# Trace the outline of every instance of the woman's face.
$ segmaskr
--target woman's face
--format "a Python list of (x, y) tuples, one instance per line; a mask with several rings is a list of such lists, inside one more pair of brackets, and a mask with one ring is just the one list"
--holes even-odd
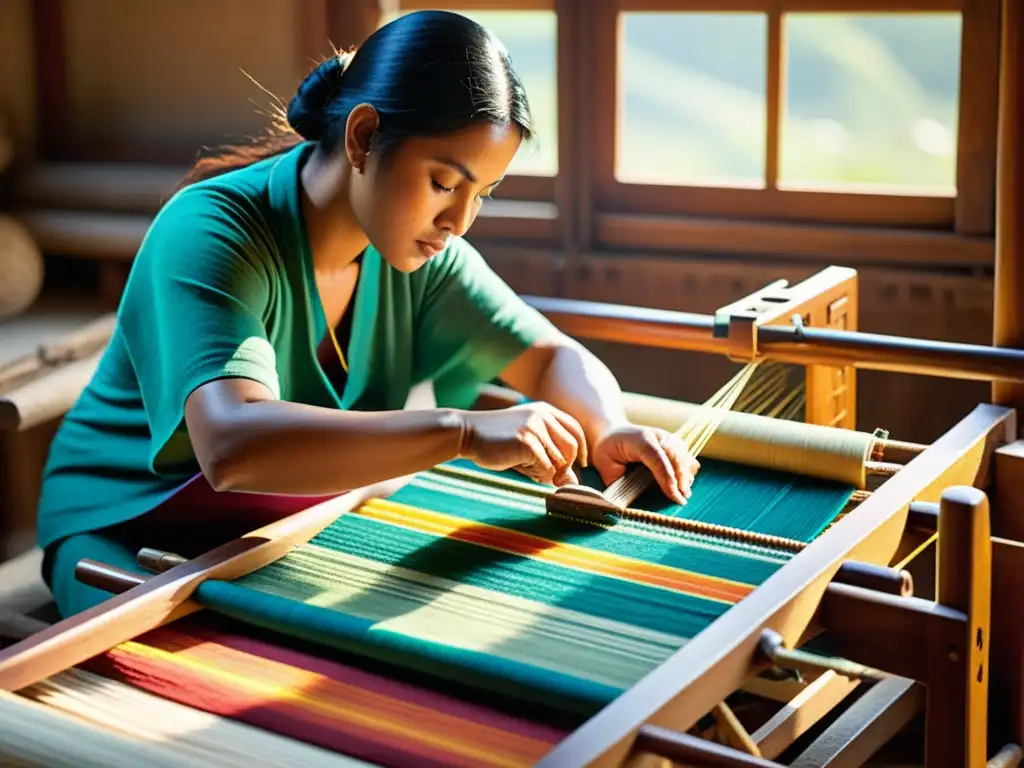
[(506, 172), (521, 143), (521, 135), (517, 125), (499, 126), (480, 124), (451, 135), (409, 139), (401, 143), (383, 163), (372, 151), (363, 157), (363, 172), (353, 174), (351, 201), (354, 213), (370, 242), (391, 266), (403, 272), (414, 272), (445, 247), (450, 237), (464, 235), (475, 219), (485, 198), (491, 194)]

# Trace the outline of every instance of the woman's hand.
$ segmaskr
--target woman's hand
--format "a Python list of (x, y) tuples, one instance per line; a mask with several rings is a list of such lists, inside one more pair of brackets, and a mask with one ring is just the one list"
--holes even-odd
[(691, 486), (700, 464), (690, 453), (682, 439), (662, 429), (626, 424), (611, 429), (602, 436), (593, 450), (592, 462), (605, 484), (610, 484), (623, 475), (628, 464), (643, 464), (650, 470), (661, 489), (672, 500), (680, 504), (686, 504), (686, 500), (691, 494)]
[(572, 467), (578, 458), (586, 465), (586, 442), (584, 430), (576, 419), (546, 403), (528, 403), (500, 410), (466, 412), (460, 457), (469, 459), (484, 468), (497, 470), (514, 469), (537, 482), (560, 485), (578, 482)]

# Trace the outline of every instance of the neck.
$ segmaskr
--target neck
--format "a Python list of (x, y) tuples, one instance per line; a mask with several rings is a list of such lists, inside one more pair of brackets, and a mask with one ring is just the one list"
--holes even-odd
[(348, 189), (351, 170), (343, 152), (335, 153), (334, 157), (326, 156), (318, 148), (309, 157), (300, 173), (302, 189), (302, 204), (308, 240), (315, 268), (319, 271), (332, 271), (343, 269), (352, 264), (369, 243), (352, 210)]

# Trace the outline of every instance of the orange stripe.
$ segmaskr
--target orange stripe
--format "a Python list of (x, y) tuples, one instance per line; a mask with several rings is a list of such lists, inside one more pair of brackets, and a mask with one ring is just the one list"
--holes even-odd
[(751, 593), (753, 586), (605, 552), (598, 551), (529, 534), (480, 523), (470, 522), (457, 517), (382, 499), (374, 499), (360, 507), (355, 513), (367, 518), (414, 530), (584, 571), (703, 597), (733, 604)]
[(341, 720), (365, 729), (442, 749), (476, 760), (481, 764), (511, 766), (520, 764), (515, 755), (542, 755), (551, 744), (443, 713), (332, 679), (316, 673), (207, 642), (171, 653), (161, 648), (130, 640), (110, 652), (112, 656), (139, 657), (172, 669), (189, 670), (199, 675), (209, 684), (226, 687), (236, 695), (245, 690), (250, 706), (270, 703), (303, 711), (306, 722), (319, 722), (329, 727), (333, 721)]

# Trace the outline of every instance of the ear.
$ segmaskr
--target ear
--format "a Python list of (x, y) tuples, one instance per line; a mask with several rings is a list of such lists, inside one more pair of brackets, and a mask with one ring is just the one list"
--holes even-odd
[(365, 102), (354, 107), (350, 113), (346, 123), (345, 142), (345, 150), (347, 158), (351, 166), (360, 172), (365, 168), (366, 157), (369, 152), (372, 138), (377, 128), (379, 120), (378, 115), (374, 107)]

